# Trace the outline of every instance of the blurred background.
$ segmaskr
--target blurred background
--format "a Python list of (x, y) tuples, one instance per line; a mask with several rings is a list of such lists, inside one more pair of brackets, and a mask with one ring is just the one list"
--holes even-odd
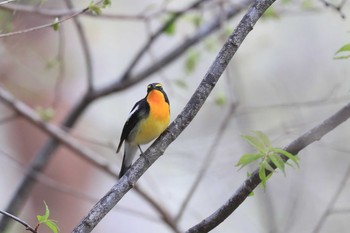
[[(255, 151), (240, 137), (258, 129), (267, 134), (275, 147), (283, 147), (334, 113), (350, 101), (350, 59), (334, 59), (336, 51), (344, 45), (350, 43), (349, 2), (312, 0), (293, 1), (284, 0), (276, 2), (258, 22), (239, 49), (207, 101), (194, 120), (138, 182), (139, 188), (156, 202), (173, 220), (176, 229), (181, 233), (196, 224), (220, 207), (246, 179), (247, 173), (256, 170), (257, 164), (240, 170), (235, 166), (241, 155)], [(119, 81), (135, 57), (147, 42), (151, 41), (151, 45), (132, 70), (129, 79), (135, 78), (149, 67), (160, 62), (173, 50), (180, 51), (181, 55), (143, 79), (92, 102), (81, 115), (69, 133), (85, 147), (91, 149), (117, 173), (121, 165), (122, 154), (115, 153), (123, 125), (134, 103), (145, 96), (147, 83), (161, 82), (170, 99), (172, 120), (179, 114), (204, 76), (225, 41), (246, 11), (246, 2), (223, 0), (205, 1), (190, 9), (191, 1), (151, 0), (112, 1), (111, 6), (103, 9), (101, 16), (87, 14), (77, 17), (84, 33), (79, 32), (72, 18), (61, 24), (56, 32), (52, 27), (0, 38), (0, 86), (28, 105), (40, 116), (58, 127), (87, 91), (90, 76), (95, 90), (109, 87)], [(269, 179), (265, 192), (261, 186), (224, 222), (211, 232), (264, 233), (348, 232), (350, 225), (350, 147), (349, 143), (350, 123), (346, 122), (315, 143), (300, 152), (300, 168), (288, 168), (286, 177), (279, 171)], [(70, 232), (97, 202), (117, 181), (65, 147), (59, 146), (42, 171), (38, 173), (34, 186), (26, 191), (28, 196), (18, 216), (32, 225), (36, 225), (36, 215), (44, 213), (44, 201), (49, 205), (52, 219), (56, 220), (62, 232)], [(0, 209), (5, 210), (11, 200), (19, 198), (14, 195), (34, 159), (50, 137), (0, 102)], [(160, 217), (160, 213), (138, 192), (131, 190), (92, 232), (172, 232), (176, 231)], [(69, 1), (45, 0), (26, 0), (0, 5), (0, 33), (5, 34), (54, 22), (54, 15), (59, 11), (66, 17), (71, 14)], [(201, 37), (195, 45), (182, 50), (179, 46), (210, 28), (214, 21), (218, 23), (215, 32)], [(153, 40), (152, 35), (175, 14), (182, 15)], [(90, 0), (76, 0), (71, 2), (75, 10), (82, 10), (90, 4)], [(21, 225), (14, 223), (5, 232), (25, 232)], [(225, 18), (225, 11), (244, 8), (231, 18)], [(199, 175), (200, 182), (195, 190), (189, 191)], [(181, 207), (190, 194), (192, 195), (185, 208)], [(82, 34), (86, 41), (87, 49), (83, 49)], [(43, 226), (39, 227), (40, 232), (50, 232)]]

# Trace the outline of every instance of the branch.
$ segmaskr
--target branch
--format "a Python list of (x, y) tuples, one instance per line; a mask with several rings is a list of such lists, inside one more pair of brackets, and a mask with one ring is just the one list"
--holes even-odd
[[(82, 48), (84, 55), (86, 65), (87, 79), (88, 89), (87, 87), (87, 92), (92, 92), (93, 90), (93, 68), (90, 50), (88, 42), (83, 28), (81, 24), (79, 19), (75, 17), (73, 19), (78, 35)], [(65, 0), (65, 2), (69, 9), (73, 9), (73, 5), (71, 0)]]
[[(258, 168), (236, 191), (219, 209), (196, 225), (189, 229), (186, 233), (192, 233), (207, 232), (219, 225), (221, 223), (238, 208), (249, 195), (260, 183), (259, 172)], [(350, 117), (350, 103), (344, 107), (336, 113), (327, 119), (317, 126), (305, 133), (301, 136), (292, 142), (286, 147), (284, 149), (292, 154), (296, 155), (303, 149), (312, 143), (321, 139), (325, 135), (334, 129)]]
[(16, 221), (26, 227), (26, 230), (28, 230), (32, 232), (33, 233), (38, 233), (34, 228), (24, 221), (13, 215), (2, 210), (0, 210), (0, 213), (14, 220), (15, 221)]
[[(187, 50), (190, 47), (201, 41), (204, 38), (216, 30), (221, 26), (223, 17), (229, 19), (241, 12), (252, 0), (246, 0), (239, 5), (232, 7), (206, 25), (203, 25), (194, 35), (163, 57), (160, 63), (152, 64), (147, 68), (135, 75), (132, 75), (126, 82), (119, 82), (117, 81), (111, 85), (106, 86), (95, 90), (94, 94), (86, 92), (72, 108), (61, 125), (63, 128), (70, 128), (74, 126), (79, 118), (91, 103), (101, 97), (120, 91), (141, 81), (153, 74), (158, 70), (165, 67), (175, 60)], [(43, 170), (52, 156), (54, 151), (56, 150), (60, 143), (59, 139), (50, 138), (37, 154), (29, 166), (28, 172)], [(23, 205), (31, 190), (35, 181), (34, 177), (26, 176), (20, 183), (16, 190), (14, 195), (7, 207), (7, 212), (16, 213)], [(0, 224), (0, 231), (5, 229), (7, 224), (6, 219), (1, 219)]]
[[(80, 9), (54, 9), (39, 7), (33, 5), (15, 4), (8, 4), (2, 6), (0, 2), (0, 8), (7, 10), (18, 12), (23, 12), (27, 13), (38, 14), (45, 17), (53, 18), (57, 17), (59, 18), (69, 16), (77, 13), (81, 11)], [(94, 14), (88, 11), (84, 12), (81, 16), (90, 16), (96, 19), (132, 20), (147, 20), (161, 15), (162, 14), (176, 14), (183, 11), (172, 11), (164, 9), (148, 14), (144, 13), (136, 14), (135, 15), (113, 14), (103, 13), (99, 15)], [(10, 2), (15, 0), (9, 0)]]
[[(54, 139), (59, 140), (59, 141), (85, 160), (106, 173), (117, 179), (118, 175), (109, 166), (109, 162), (108, 162), (89, 149), (82, 146), (80, 144), (77, 140), (56, 126), (44, 121), (29, 107), (20, 101), (16, 99), (0, 85), (0, 100), (13, 110), (19, 115), (23, 116), (27, 120), (39, 129), (43, 131), (49, 135)], [(173, 232), (178, 232), (176, 225), (172, 220), (166, 210), (161, 207), (155, 200), (142, 190), (135, 186), (135, 191), (143, 197), (160, 215), (169, 227), (175, 231)], [(33, 169), (28, 172), (28, 176), (24, 179), (23, 183), (27, 182), (30, 185), (37, 178), (37, 174), (41, 169)], [(22, 203), (22, 202), (15, 198), (16, 203), (15, 207)], [(14, 212), (16, 212), (16, 209), (14, 210), (10, 208)], [(23, 188), (27, 187), (27, 183)], [(5, 226), (1, 227), (4, 228)]]
[(16, 0), (5, 0), (7, 1), (0, 2), (0, 5), (2, 5), (10, 3)]
[[(71, 15), (59, 20), (56, 22), (48, 23), (43, 25), (37, 26), (30, 28), (13, 32), (6, 33), (0, 34), (0, 38), (7, 37), (8, 37), (21, 34), (35, 31), (40, 30), (45, 28), (49, 28), (54, 26), (55, 25), (60, 24), (62, 23), (86, 12), (89, 11), (89, 6)], [(95, 3), (96, 5), (101, 3), (104, 0), (101, 0)]]
[(333, 208), (340, 195), (346, 186), (347, 180), (349, 179), (350, 175), (350, 167), (349, 165), (336, 191), (328, 204), (326, 209), (318, 221), (312, 233), (318, 233), (322, 229), (324, 222), (325, 224), (326, 219), (332, 212), (332, 206)]
[(101, 220), (121, 199), (136, 183), (137, 181), (152, 164), (163, 154), (165, 150), (179, 135), (189, 124), (194, 118), (215, 86), (223, 72), (243, 41), (264, 12), (275, 0), (258, 1), (250, 8), (226, 42), (195, 92), (183, 110), (171, 124), (168, 128), (144, 153), (134, 164), (111, 190), (92, 208), (88, 214), (73, 231), (73, 233), (84, 233), (91, 232), (94, 228)]

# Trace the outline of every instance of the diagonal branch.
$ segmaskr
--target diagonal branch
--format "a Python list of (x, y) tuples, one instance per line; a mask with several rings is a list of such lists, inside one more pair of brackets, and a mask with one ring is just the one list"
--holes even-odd
[[(62, 127), (67, 128), (73, 127), (84, 112), (93, 102), (101, 97), (124, 90), (124, 89), (137, 83), (145, 79), (160, 69), (168, 65), (174, 61), (190, 47), (198, 43), (219, 28), (222, 23), (223, 15), (227, 20), (235, 16), (248, 6), (251, 0), (246, 0), (236, 6), (232, 6), (208, 24), (204, 25), (191, 37), (182, 43), (173, 50), (163, 57), (160, 63), (152, 64), (139, 73), (131, 76), (128, 80), (121, 82), (117, 81), (104, 87), (95, 90), (93, 94), (89, 92), (85, 92), (85, 93), (72, 108), (61, 125)], [(17, 213), (23, 205), (31, 190), (35, 182), (36, 182), (33, 176), (26, 176), (20, 183), (7, 207), (7, 212), (13, 213)], [(28, 172), (39, 171), (43, 170), (51, 158), (54, 152), (60, 144), (60, 140), (54, 138), (50, 138), (37, 154), (29, 166)], [(5, 229), (8, 222), (6, 219), (0, 219), (0, 231)]]
[[(39, 129), (43, 131), (49, 135), (54, 139), (59, 141), (85, 160), (114, 178), (118, 179), (118, 174), (110, 168), (109, 163), (98, 155), (92, 151), (87, 148), (82, 146), (76, 139), (65, 132), (56, 126), (44, 121), (29, 107), (20, 101), (16, 99), (8, 92), (0, 86), (0, 100), (13, 110), (19, 115), (23, 117), (30, 122)], [(142, 197), (159, 213), (161, 217), (171, 229), (175, 232), (179, 232), (175, 223), (171, 218), (169, 213), (161, 206), (150, 196), (148, 194), (138, 187), (135, 187), (135, 191)], [(37, 179), (39, 169), (29, 170), (25, 180), (28, 182), (32, 182)]]
[(137, 181), (154, 162), (163, 154), (165, 150), (179, 135), (190, 123), (203, 105), (225, 69), (239, 47), (255, 24), (265, 11), (275, 0), (261, 0), (254, 3), (250, 8), (226, 42), (195, 92), (183, 110), (171, 124), (168, 128), (144, 153), (126, 173), (96, 205), (92, 208), (88, 214), (73, 231), (75, 233), (84, 233), (91, 232), (94, 228), (102, 219), (121, 199), (136, 183)]
[[(221, 223), (238, 208), (249, 195), (260, 183), (259, 172), (258, 168), (236, 191), (219, 209), (196, 225), (189, 229), (186, 233), (192, 233), (207, 232), (219, 225)], [(292, 142), (287, 146), (283, 149), (295, 155), (303, 149), (312, 143), (321, 139), (325, 135), (330, 132), (349, 118), (350, 118), (350, 103), (333, 115)], [(286, 162), (287, 160), (285, 157), (284, 159)]]
[(32, 232), (33, 233), (38, 233), (35, 229), (26, 222), (15, 216), (9, 213), (8, 213), (5, 211), (0, 210), (0, 213), (4, 215), (9, 218), (14, 219), (12, 220), (16, 221), (26, 227), (26, 230), (28, 230)]
[[(73, 17), (73, 21), (77, 31), (84, 55), (86, 65), (87, 79), (88, 89), (87, 87), (87, 92), (92, 92), (93, 90), (93, 68), (91, 55), (90, 51), (90, 47), (87, 40), (85, 32), (82, 25), (80, 21), (77, 17)], [(73, 5), (71, 0), (65, 0), (65, 2), (69, 9), (73, 9)]]

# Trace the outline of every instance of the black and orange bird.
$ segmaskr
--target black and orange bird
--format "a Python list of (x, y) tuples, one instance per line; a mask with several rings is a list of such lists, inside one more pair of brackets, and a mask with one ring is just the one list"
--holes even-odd
[(131, 166), (136, 153), (138, 149), (142, 152), (140, 145), (148, 143), (158, 137), (168, 126), (170, 119), (170, 107), (169, 100), (160, 83), (152, 83), (147, 86), (147, 92), (146, 96), (134, 105), (124, 126), (122, 132), (117, 150), (117, 154), (125, 140), (124, 149), (124, 155), (121, 169), (119, 175), (120, 179)]

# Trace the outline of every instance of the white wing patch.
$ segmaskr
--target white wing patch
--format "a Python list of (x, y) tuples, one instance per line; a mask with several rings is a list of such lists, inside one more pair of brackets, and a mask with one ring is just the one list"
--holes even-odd
[(129, 120), (132, 115), (139, 109), (139, 105), (138, 105), (129, 113), (128, 120)]

